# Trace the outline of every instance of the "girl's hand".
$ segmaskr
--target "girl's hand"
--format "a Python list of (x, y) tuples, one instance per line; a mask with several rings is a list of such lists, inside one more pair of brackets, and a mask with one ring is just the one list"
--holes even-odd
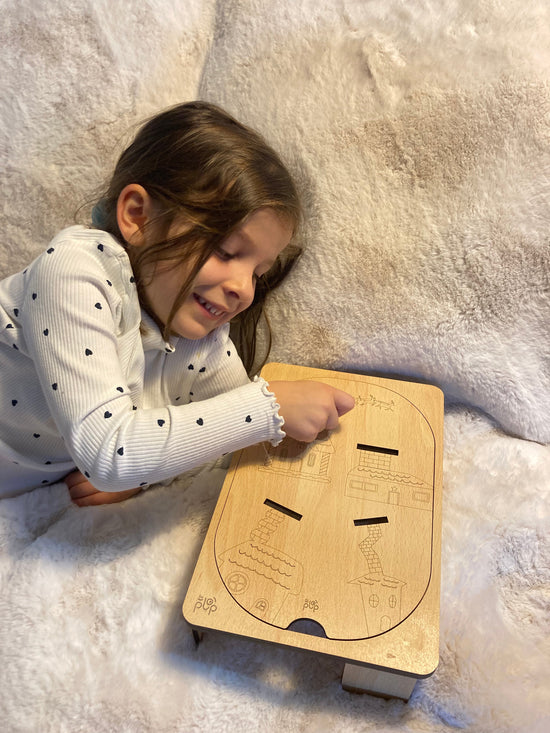
[(275, 395), (280, 405), (280, 415), (286, 420), (283, 428), (287, 435), (299, 441), (308, 443), (314, 441), (321, 431), (335, 429), (338, 425), (340, 417), (352, 409), (355, 404), (354, 397), (343, 391), (323, 383), (303, 380), (305, 381), (275, 381), (269, 383), (269, 388)]
[(140, 488), (117, 492), (105, 492), (95, 489), (86, 477), (80, 471), (76, 470), (65, 477), (64, 482), (67, 484), (72, 501), (79, 506), (86, 506), (115, 503), (123, 501), (139, 492)]

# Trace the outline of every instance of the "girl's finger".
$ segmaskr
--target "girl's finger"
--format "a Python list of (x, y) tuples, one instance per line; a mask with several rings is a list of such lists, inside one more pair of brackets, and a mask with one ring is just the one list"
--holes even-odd
[(85, 497), (91, 496), (100, 492), (93, 487), (89, 482), (83, 482), (81, 483), (69, 488), (69, 493), (72, 499), (79, 499)]
[(69, 488), (87, 480), (85, 476), (77, 469), (69, 474), (63, 479)]
[(117, 492), (106, 492), (94, 490), (94, 493), (74, 499), (72, 500), (79, 506), (96, 506), (106, 504), (118, 503), (123, 501), (140, 492), (139, 488)]

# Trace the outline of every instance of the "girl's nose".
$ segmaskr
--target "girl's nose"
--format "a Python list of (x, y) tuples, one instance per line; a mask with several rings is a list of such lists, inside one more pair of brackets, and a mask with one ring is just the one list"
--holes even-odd
[(225, 283), (226, 290), (232, 295), (242, 302), (250, 302), (253, 300), (255, 289), (255, 280), (254, 273), (244, 269), (233, 273), (231, 277)]

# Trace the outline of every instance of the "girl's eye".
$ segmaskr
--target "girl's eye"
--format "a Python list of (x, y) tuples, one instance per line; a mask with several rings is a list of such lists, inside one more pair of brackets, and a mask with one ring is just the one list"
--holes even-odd
[(224, 261), (228, 261), (234, 258), (235, 255), (232, 254), (222, 249), (218, 249), (217, 251), (216, 249), (216, 254), (220, 259)]

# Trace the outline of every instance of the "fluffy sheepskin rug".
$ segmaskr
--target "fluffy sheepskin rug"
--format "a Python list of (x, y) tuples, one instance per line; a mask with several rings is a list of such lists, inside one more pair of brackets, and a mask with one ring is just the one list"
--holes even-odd
[(431, 678), (418, 683), (409, 704), (352, 695), (340, 689), (341, 661), (210, 632), (197, 650), (180, 609), (225, 471), (216, 465), (120, 504), (83, 510), (71, 505), (64, 486), (56, 485), (0, 502), (0, 721), (8, 733), (247, 731), (333, 732), (470, 730), (475, 733), (544, 733), (550, 729), (550, 545), (550, 372), (549, 123), (550, 7), (545, 0), (149, 0), (145, 3), (97, 0), (4, 0), (0, 38), (3, 92), (0, 113), (2, 197), (1, 276), (27, 265), (102, 183), (135, 123), (169, 105), (194, 98), (213, 100), (263, 132), (287, 160), (303, 190), (306, 216), (300, 237), (306, 251), (296, 272), (272, 300), (270, 312), (275, 337), (274, 360), (427, 380), (442, 387), (446, 393), (440, 666)]

